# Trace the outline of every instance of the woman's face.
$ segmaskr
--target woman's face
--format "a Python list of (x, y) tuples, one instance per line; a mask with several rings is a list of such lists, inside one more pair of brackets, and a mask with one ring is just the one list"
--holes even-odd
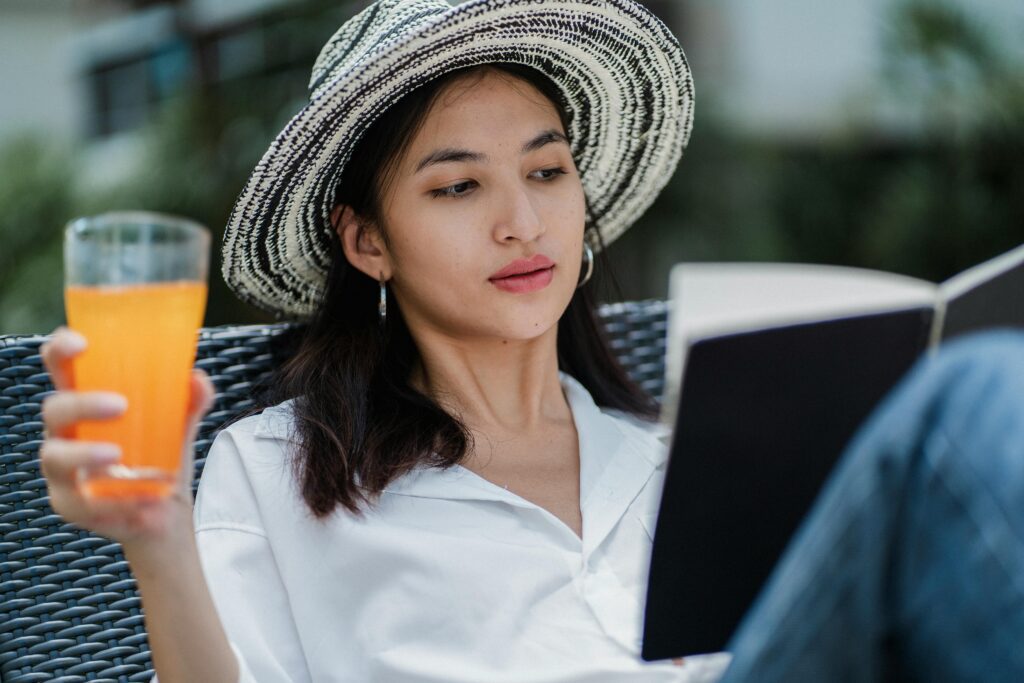
[[(499, 72), (490, 71), (454, 82), (441, 92), (382, 193), (381, 214), (388, 245), (380, 241), (380, 264), (412, 332), (427, 330), (457, 339), (486, 337), (505, 340), (530, 340), (553, 328), (571, 299), (580, 274), (585, 216), (584, 192), (557, 111), (550, 101), (528, 83)], [(526, 276), (499, 277), (510, 269), (534, 271)]]

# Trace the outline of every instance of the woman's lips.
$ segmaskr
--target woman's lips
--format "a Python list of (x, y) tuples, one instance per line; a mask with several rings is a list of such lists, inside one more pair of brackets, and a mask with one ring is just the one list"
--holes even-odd
[(525, 274), (554, 266), (555, 262), (543, 254), (538, 253), (528, 258), (520, 258), (508, 263), (505, 267), (491, 275), (490, 280)]
[(552, 280), (552, 271), (555, 266), (555, 262), (543, 254), (538, 253), (528, 258), (520, 258), (509, 263), (503, 268), (492, 275), (488, 280), (500, 289), (512, 293), (525, 293), (532, 292), (545, 288)]
[(554, 266), (533, 271), (528, 273), (500, 278), (494, 278), (490, 280), (495, 286), (504, 291), (515, 293), (526, 293), (540, 290), (546, 287), (552, 281)]

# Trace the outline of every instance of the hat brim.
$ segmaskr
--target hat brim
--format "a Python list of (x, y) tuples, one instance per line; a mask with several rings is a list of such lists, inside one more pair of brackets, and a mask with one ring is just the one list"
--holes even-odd
[(472, 0), (435, 14), (400, 39), (378, 47), (319, 84), (310, 102), (292, 118), (264, 154), (235, 204), (223, 238), (223, 275), (228, 285), (243, 300), (284, 317), (308, 318), (319, 305), (330, 265), (331, 203), (341, 172), (361, 134), (389, 107), (415, 88), (449, 71), (484, 63), (507, 62), (531, 66), (546, 74), (562, 91), (571, 121), (568, 136), (594, 220), (605, 244), (611, 243), (648, 208), (673, 174), (693, 125), (693, 84), (687, 61), (675, 37), (656, 17), (630, 0)]

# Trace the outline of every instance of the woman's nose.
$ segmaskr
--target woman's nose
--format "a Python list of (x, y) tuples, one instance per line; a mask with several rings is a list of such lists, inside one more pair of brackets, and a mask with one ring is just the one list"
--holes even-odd
[(497, 203), (494, 221), (494, 236), (497, 241), (502, 242), (511, 240), (530, 241), (537, 239), (545, 230), (543, 220), (534, 199), (527, 188), (517, 186), (512, 187), (501, 193), (501, 200)]

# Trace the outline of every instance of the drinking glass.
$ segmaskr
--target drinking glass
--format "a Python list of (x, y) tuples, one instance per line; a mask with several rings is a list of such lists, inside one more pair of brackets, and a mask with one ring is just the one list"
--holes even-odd
[(78, 422), (73, 437), (81, 440), (117, 443), (123, 456), (117, 464), (79, 469), (78, 488), (86, 497), (105, 498), (165, 497), (171, 494), (181, 460), (192, 367), (206, 303), (210, 235), (203, 226), (182, 218), (147, 212), (118, 212), (76, 219), (67, 225), (64, 242), (65, 306), (69, 326), (87, 338), (87, 349), (72, 361), (72, 384), (76, 391), (113, 391), (127, 398), (127, 410), (115, 419)]

